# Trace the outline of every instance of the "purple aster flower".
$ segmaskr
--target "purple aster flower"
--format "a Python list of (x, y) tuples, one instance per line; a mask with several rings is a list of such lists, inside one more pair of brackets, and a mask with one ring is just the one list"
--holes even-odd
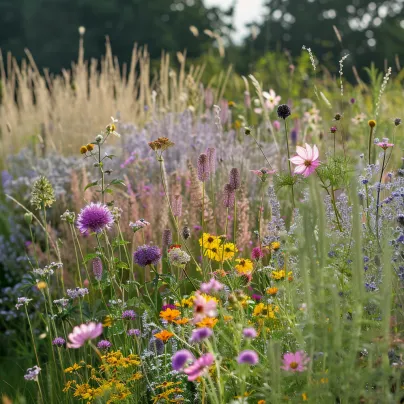
[(112, 347), (112, 343), (110, 341), (106, 340), (102, 340), (98, 342), (97, 347), (98, 349), (103, 350), (107, 350)]
[(256, 365), (259, 361), (258, 355), (255, 351), (251, 350), (244, 350), (243, 352), (242, 350), (237, 358), (237, 362), (240, 364)]
[(155, 265), (158, 263), (161, 258), (161, 251), (159, 247), (155, 246), (152, 246), (145, 245), (138, 247), (136, 251), (134, 253), (134, 262), (139, 265), (143, 267), (145, 267), (152, 264)]
[(187, 363), (192, 362), (196, 359), (195, 358), (191, 352), (187, 350), (183, 349), (184, 350), (177, 351), (172, 357), (172, 368), (177, 371), (179, 371), (184, 368)]
[(122, 314), (122, 319), (133, 320), (136, 318), (136, 313), (132, 310), (125, 310)]
[(102, 260), (98, 257), (97, 257), (93, 259), (92, 263), (92, 267), (94, 276), (97, 281), (101, 281), (103, 272)]
[(212, 328), (204, 327), (202, 328), (195, 329), (192, 331), (192, 335), (190, 339), (190, 342), (200, 342), (212, 336), (213, 334)]
[(82, 324), (79, 326), (74, 327), (73, 332), (68, 335), (68, 338), (71, 342), (67, 344), (68, 348), (79, 348), (84, 345), (84, 343), (88, 340), (94, 339), (98, 337), (98, 336), (102, 334), (102, 330), (103, 328), (101, 323), (91, 322), (87, 324)]
[(243, 336), (246, 338), (250, 338), (252, 339), (257, 337), (257, 331), (253, 328), (245, 328), (243, 331)]
[(127, 331), (127, 335), (130, 336), (139, 336), (141, 335), (141, 331), (138, 329), (130, 329)]
[(52, 346), (53, 345), (60, 347), (64, 346), (66, 342), (64, 338), (60, 337), (56, 337), (52, 342)]
[(99, 203), (91, 203), (84, 208), (83, 208), (78, 216), (77, 226), (81, 233), (87, 235), (92, 232), (99, 233), (106, 229), (110, 228), (114, 222), (113, 216), (111, 212), (106, 205)]

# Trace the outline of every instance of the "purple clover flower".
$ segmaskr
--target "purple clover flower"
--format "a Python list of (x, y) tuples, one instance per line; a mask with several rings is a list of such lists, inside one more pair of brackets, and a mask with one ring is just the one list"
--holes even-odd
[(110, 229), (114, 221), (113, 215), (106, 205), (99, 203), (91, 203), (84, 208), (83, 208), (78, 216), (77, 226), (81, 233), (87, 235), (92, 232), (99, 233), (106, 229)]
[(130, 329), (127, 331), (127, 335), (132, 337), (133, 336), (139, 336), (141, 335), (141, 331), (138, 329)]
[(112, 343), (110, 341), (106, 340), (102, 340), (98, 342), (97, 347), (98, 349), (103, 350), (107, 350), (112, 347)]
[(136, 318), (136, 313), (132, 310), (127, 310), (122, 313), (122, 319), (133, 320)]
[(159, 247), (155, 246), (152, 246), (145, 245), (138, 247), (138, 248), (134, 253), (134, 262), (139, 265), (143, 267), (145, 267), (148, 265), (156, 265), (159, 261), (161, 258), (161, 251)]
[(257, 337), (257, 331), (253, 328), (245, 328), (243, 331), (243, 335), (245, 338), (249, 338), (253, 339)]
[(256, 365), (259, 361), (259, 359), (258, 355), (255, 351), (251, 350), (244, 350), (243, 352), (242, 350), (237, 358), (237, 362), (240, 364)]
[(54, 345), (60, 347), (64, 346), (66, 343), (65, 339), (61, 337), (57, 337), (52, 341), (52, 345)]

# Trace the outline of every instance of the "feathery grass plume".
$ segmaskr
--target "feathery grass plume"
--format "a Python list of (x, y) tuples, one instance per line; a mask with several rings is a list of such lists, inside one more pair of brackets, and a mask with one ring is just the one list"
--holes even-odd
[(332, 106), (330, 102), (327, 98), (323, 92), (320, 92), (320, 95), (323, 100), (327, 106), (328, 108), (332, 109)]
[(302, 47), (302, 49), (307, 51), (309, 55), (312, 66), (314, 71), (316, 71), (317, 65), (316, 67), (316, 63), (313, 52), (312, 52), (311, 48), (307, 48), (304, 44)]
[(165, 250), (172, 244), (172, 234), (171, 229), (165, 229), (163, 230), (162, 239), (162, 249)]
[(207, 156), (208, 156), (209, 170), (211, 175), (215, 173), (216, 169), (216, 149), (214, 148), (208, 148), (206, 152)]
[(54, 191), (52, 185), (46, 177), (42, 176), (36, 180), (32, 186), (30, 203), (35, 209), (39, 210), (44, 207), (50, 207), (56, 201)]
[(199, 181), (204, 182), (209, 179), (210, 172), (209, 171), (209, 160), (207, 155), (203, 153), (199, 155), (197, 162), (197, 167), (198, 177)]
[(240, 174), (238, 169), (237, 168), (233, 168), (230, 170), (229, 179), (229, 183), (231, 187), (235, 190), (239, 189), (241, 184), (240, 179)]
[(182, 196), (180, 195), (175, 195), (173, 199), (172, 205), (173, 215), (176, 217), (181, 217), (182, 215)]
[(224, 188), (223, 203), (224, 207), (227, 208), (231, 208), (234, 206), (235, 198), (235, 191), (231, 184), (226, 184)]
[(342, 43), (342, 37), (338, 29), (335, 25), (333, 25), (333, 29), (335, 34), (337, 38), (340, 43), (341, 45)]
[(378, 99), (376, 104), (376, 108), (375, 117), (377, 119), (379, 113), (381, 102), (382, 96), (386, 88), (392, 71), (391, 67), (389, 67), (383, 79), (383, 81), (379, 92)]
[(340, 82), (341, 96), (343, 96), (343, 83), (342, 79), (343, 73), (343, 64), (345, 60), (349, 55), (350, 54), (345, 54), (339, 61), (339, 68)]

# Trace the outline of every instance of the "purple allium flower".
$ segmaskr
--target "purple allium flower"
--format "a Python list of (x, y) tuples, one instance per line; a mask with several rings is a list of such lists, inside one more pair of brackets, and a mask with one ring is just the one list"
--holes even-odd
[(245, 350), (241, 352), (240, 353), (237, 358), (237, 362), (240, 364), (256, 365), (259, 361), (259, 359), (258, 355), (255, 351), (251, 350)]
[(193, 381), (202, 376), (213, 363), (214, 361), (214, 357), (212, 353), (208, 353), (203, 355), (199, 358), (192, 364), (188, 367), (184, 369), (184, 373), (188, 375), (188, 381)]
[(61, 337), (57, 337), (52, 341), (52, 345), (54, 345), (60, 347), (64, 346), (66, 343), (65, 339)]
[(214, 148), (208, 148), (206, 152), (206, 153), (208, 157), (209, 170), (210, 174), (214, 174), (216, 170), (216, 149)]
[(173, 201), (172, 200), (172, 205), (173, 215), (176, 217), (181, 217), (182, 215), (182, 196), (180, 195), (175, 195)]
[(231, 208), (234, 206), (235, 200), (235, 193), (233, 188), (231, 184), (226, 184), (224, 188), (224, 193), (223, 204), (225, 208)]
[(132, 310), (125, 310), (122, 314), (122, 319), (133, 320), (136, 318), (136, 313)]
[(212, 291), (217, 292), (223, 289), (224, 285), (218, 281), (214, 278), (212, 278), (208, 281), (210, 282), (202, 283), (201, 283), (200, 287), (200, 291), (207, 294), (210, 294)]
[(159, 261), (161, 258), (161, 250), (156, 246), (152, 246), (145, 245), (138, 247), (134, 254), (134, 262), (139, 265), (143, 267), (145, 267), (148, 265), (156, 265)]
[(98, 342), (97, 347), (98, 349), (103, 350), (107, 350), (112, 347), (112, 343), (110, 341), (106, 340), (102, 340)]
[(243, 330), (243, 335), (245, 338), (249, 338), (253, 339), (257, 337), (257, 331), (253, 328), (246, 328), (244, 329)]
[(198, 178), (201, 182), (205, 182), (209, 177), (210, 172), (209, 171), (209, 162), (208, 157), (207, 155), (203, 153), (198, 157), (197, 164), (197, 170)]
[(213, 334), (212, 328), (204, 327), (203, 328), (199, 328), (195, 329), (192, 331), (192, 335), (190, 339), (190, 342), (200, 342), (212, 336)]
[(85, 341), (96, 338), (102, 334), (103, 327), (101, 323), (91, 322), (87, 324), (82, 324), (79, 326), (74, 327), (73, 332), (68, 335), (68, 338), (71, 342), (67, 344), (68, 348), (79, 348), (84, 345)]
[(28, 381), (36, 381), (38, 380), (38, 376), (41, 370), (42, 369), (37, 366), (32, 367), (34, 368), (29, 368), (28, 367), (27, 372), (24, 376), (24, 379)]
[(98, 257), (97, 257), (93, 259), (92, 263), (92, 267), (94, 276), (97, 281), (101, 281), (103, 272), (102, 260)]
[(337, 127), (336, 126), (332, 126), (330, 129), (330, 133), (335, 134), (337, 131)]
[(230, 170), (229, 179), (229, 183), (231, 186), (233, 190), (235, 190), (239, 189), (241, 184), (240, 181), (240, 174), (238, 169), (237, 168), (233, 168)]
[(130, 329), (127, 331), (127, 335), (130, 336), (139, 336), (141, 335), (141, 331), (138, 329)]
[(106, 229), (110, 229), (114, 221), (113, 215), (106, 205), (99, 203), (91, 203), (84, 208), (83, 208), (78, 216), (77, 225), (78, 228), (82, 234), (88, 234), (92, 232), (99, 233)]
[(264, 254), (260, 247), (256, 247), (252, 249), (251, 256), (253, 260), (257, 260), (257, 261), (264, 256)]
[(162, 239), (162, 246), (163, 250), (166, 250), (172, 243), (172, 233), (170, 229), (165, 229), (163, 230)]
[(179, 371), (183, 369), (187, 363), (192, 362), (196, 359), (195, 358), (191, 352), (187, 350), (183, 349), (184, 350), (177, 351), (172, 357), (172, 367), (174, 370)]

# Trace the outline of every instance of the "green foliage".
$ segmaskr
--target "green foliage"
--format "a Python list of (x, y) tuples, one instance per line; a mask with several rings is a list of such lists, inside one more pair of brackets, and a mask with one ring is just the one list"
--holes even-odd
[(316, 171), (321, 181), (323, 189), (333, 188), (334, 190), (339, 189), (343, 189), (347, 187), (349, 183), (350, 178), (349, 174), (353, 172), (353, 170), (350, 165), (350, 159), (346, 157), (342, 156), (336, 156), (332, 157), (329, 157), (326, 163), (321, 164)]

